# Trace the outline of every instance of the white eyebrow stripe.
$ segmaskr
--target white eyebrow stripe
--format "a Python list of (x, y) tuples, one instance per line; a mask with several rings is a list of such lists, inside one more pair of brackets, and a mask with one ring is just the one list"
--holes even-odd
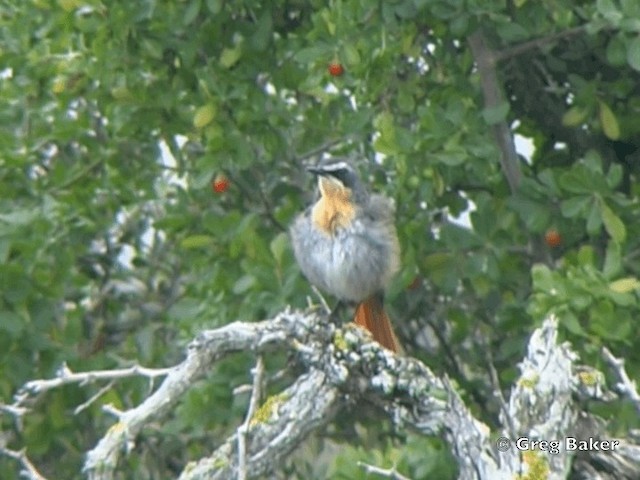
[(323, 170), (323, 171), (330, 172), (342, 170), (347, 170), (351, 171), (352, 170), (350, 166), (345, 162), (338, 162), (336, 163), (335, 163), (324, 165), (319, 168)]

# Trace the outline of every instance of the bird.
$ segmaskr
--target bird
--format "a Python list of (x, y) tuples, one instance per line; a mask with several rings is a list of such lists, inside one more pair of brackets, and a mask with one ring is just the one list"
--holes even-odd
[(394, 224), (395, 204), (391, 199), (381, 194), (370, 193), (349, 161), (340, 159), (332, 159), (306, 169), (316, 176), (319, 195), (317, 201), (296, 217), (289, 229), (295, 257), (302, 272), (311, 284), (337, 298), (340, 303), (356, 304), (354, 319), (356, 324), (370, 331), (373, 339), (387, 349), (398, 353), (403, 352), (384, 308), (384, 291), (400, 268), (400, 248), (396, 229)]

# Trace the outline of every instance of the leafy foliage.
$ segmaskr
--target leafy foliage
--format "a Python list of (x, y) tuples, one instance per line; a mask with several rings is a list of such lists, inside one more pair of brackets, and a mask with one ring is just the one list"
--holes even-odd
[[(135, 362), (162, 367), (179, 361), (185, 344), (198, 330), (240, 319), (261, 319), (290, 304), (303, 307), (310, 290), (295, 266), (285, 231), (293, 217), (310, 198), (311, 184), (302, 167), (324, 152), (357, 157), (372, 186), (396, 199), (398, 228), (403, 250), (403, 269), (389, 293), (389, 304), (406, 350), (453, 377), (489, 423), (497, 414), (487, 370), (490, 357), (507, 387), (529, 331), (551, 312), (559, 316), (566, 339), (573, 341), (585, 361), (598, 366), (598, 348), (605, 344), (626, 360), (630, 374), (640, 375), (640, 357), (637, 349), (639, 218), (637, 177), (640, 94), (640, 5), (634, 0), (489, 2), (478, 0), (311, 1), (237, 2), (210, 0), (103, 2), (96, 0), (6, 0), (0, 8), (1, 95), (5, 104), (0, 113), (0, 397), (6, 403), (27, 379), (52, 376), (64, 361), (74, 369), (108, 368)], [(187, 460), (204, 454), (242, 419), (247, 399), (230, 392), (249, 379), (250, 358), (239, 356), (221, 366), (192, 391), (170, 421), (146, 432), (128, 466), (140, 478), (161, 478), (179, 471)], [(71, 412), (99, 389), (67, 387), (35, 405), (21, 432), (6, 415), (0, 421), (10, 447), (23, 445), (44, 474), (77, 479), (83, 454), (111, 424), (96, 404), (75, 417)], [(524, 179), (516, 192), (509, 189), (499, 162), (500, 151), (490, 134), (491, 126), (505, 121), (535, 145), (531, 158), (520, 165)], [(497, 72), (509, 102), (486, 106), (467, 38), (481, 26), (498, 55)], [(441, 465), (446, 453), (416, 456), (413, 444), (428, 443), (424, 451), (438, 451), (437, 440), (410, 440), (402, 462), (418, 476), (454, 474)], [(133, 380), (117, 384), (100, 401), (131, 408), (147, 394), (147, 384)], [(353, 464), (363, 454), (354, 438), (332, 468), (336, 475), (355, 474)], [(397, 446), (375, 442), (372, 464), (397, 459)], [(603, 413), (629, 425), (637, 422), (628, 410), (611, 407)], [(16, 476), (15, 462), (0, 458), (0, 478)], [(553, 248), (543, 242), (549, 228), (559, 231), (563, 243)], [(229, 184), (216, 190), (211, 182), (223, 172)], [(334, 77), (326, 69), (333, 62), (343, 66), (342, 74)], [(468, 226), (451, 221), (469, 212)], [(284, 365), (285, 358), (272, 358), (271, 369)], [(370, 432), (376, 423), (363, 417)]]

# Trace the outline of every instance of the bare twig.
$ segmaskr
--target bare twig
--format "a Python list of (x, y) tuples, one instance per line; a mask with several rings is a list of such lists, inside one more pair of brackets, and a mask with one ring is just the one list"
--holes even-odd
[(312, 284), (311, 287), (313, 291), (318, 298), (323, 308), (327, 314), (331, 313), (332, 309), (329, 306), (326, 300), (323, 295), (320, 291), (316, 286)]
[(254, 380), (249, 405), (244, 423), (239, 427), (237, 432), (238, 444), (238, 480), (246, 480), (247, 476), (247, 468), (246, 447), (247, 435), (250, 428), (251, 421), (257, 409), (258, 403), (261, 396), (261, 386), (264, 375), (264, 364), (263, 357), (259, 354), (253, 373)]
[(615, 372), (619, 382), (616, 386), (617, 390), (631, 401), (640, 414), (640, 398), (635, 381), (631, 380), (624, 367), (624, 359), (617, 359), (607, 347), (603, 347), (602, 354), (605, 360)]
[(0, 447), (0, 454), (16, 460), (21, 464), (22, 469), (20, 472), (20, 476), (29, 480), (47, 480), (35, 467), (28, 458), (24, 449), (19, 451), (17, 451), (2, 447)]
[(561, 39), (577, 35), (583, 33), (588, 25), (581, 25), (576, 27), (570, 28), (547, 36), (541, 37), (528, 41), (519, 44), (502, 50), (495, 53), (495, 60), (499, 61), (519, 55), (529, 50), (539, 48), (555, 42)]
[(315, 156), (319, 155), (329, 150), (333, 147), (349, 140), (349, 136), (328, 141), (323, 144), (295, 157), (295, 161), (298, 163), (302, 163), (303, 161)]
[(493, 387), (495, 397), (497, 398), (500, 405), (500, 409), (506, 424), (509, 434), (512, 438), (516, 438), (517, 433), (513, 424), (511, 416), (509, 411), (508, 404), (503, 394), (500, 383), (498, 373), (495, 367), (492, 353), (488, 345), (486, 345), (485, 350), (488, 358), (487, 365), (490, 377), (491, 383)]
[(401, 474), (396, 470), (395, 466), (389, 469), (385, 469), (359, 461), (357, 465), (363, 468), (367, 474), (371, 473), (395, 480), (411, 480), (410, 478), (405, 476)]
[(100, 389), (97, 393), (92, 396), (85, 402), (74, 409), (74, 414), (77, 415), (90, 406), (99, 398), (110, 390), (116, 382), (112, 381)]
[(21, 407), (13, 405), (0, 404), (0, 411), (7, 413), (17, 418), (21, 417), (22, 416), (28, 412), (28, 409), (24, 407)]
[(173, 368), (155, 369), (147, 368), (137, 365), (128, 368), (111, 370), (100, 370), (76, 373), (71, 371), (65, 363), (58, 370), (56, 377), (51, 379), (42, 379), (29, 381), (22, 387), (14, 397), (14, 404), (10, 406), (14, 408), (22, 406), (27, 399), (31, 396), (40, 394), (67, 384), (78, 384), (83, 385), (100, 380), (110, 380), (141, 376), (146, 377), (152, 380), (158, 377), (168, 375)]

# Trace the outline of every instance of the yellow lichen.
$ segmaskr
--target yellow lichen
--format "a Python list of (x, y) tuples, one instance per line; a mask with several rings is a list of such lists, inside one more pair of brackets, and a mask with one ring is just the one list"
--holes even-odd
[(598, 384), (601, 380), (601, 376), (600, 372), (596, 371), (584, 371), (578, 373), (578, 377), (581, 383), (587, 386), (594, 386)]
[(335, 346), (339, 351), (343, 351), (348, 349), (348, 344), (344, 336), (340, 330), (338, 330), (335, 334), (333, 342)]
[(276, 395), (274, 395), (266, 399), (262, 406), (258, 408), (252, 417), (249, 423), (249, 426), (253, 426), (260, 423), (264, 423), (270, 420), (280, 404), (288, 399), (288, 395), (283, 393)]
[(547, 480), (549, 476), (549, 467), (548, 462), (542, 455), (537, 452), (531, 451), (527, 451), (522, 454), (523, 461), (528, 467), (527, 473), (523, 475), (518, 475), (514, 478), (517, 480)]
[(525, 388), (530, 388), (530, 389), (534, 388), (537, 384), (539, 380), (539, 375), (536, 373), (526, 378), (521, 378), (518, 382), (519, 385)]
[(213, 463), (213, 468), (219, 469), (228, 466), (228, 460), (227, 460), (223, 458), (216, 458)]

